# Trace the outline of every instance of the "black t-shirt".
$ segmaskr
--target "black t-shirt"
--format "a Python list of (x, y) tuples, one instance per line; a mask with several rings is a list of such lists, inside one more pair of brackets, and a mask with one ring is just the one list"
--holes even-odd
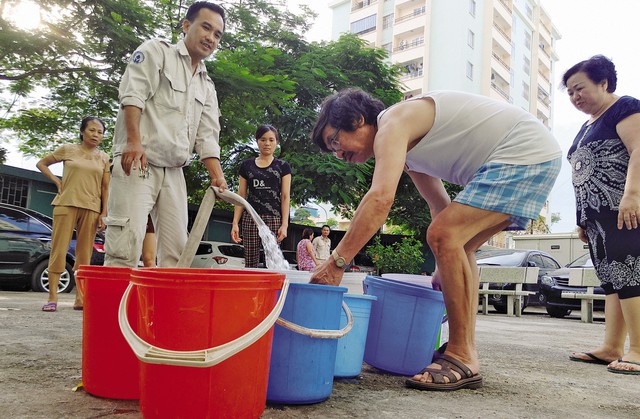
[(281, 194), (282, 178), (291, 173), (291, 166), (284, 160), (274, 159), (268, 167), (261, 168), (256, 165), (255, 159), (248, 159), (243, 162), (240, 168), (239, 173), (247, 182), (248, 195), (247, 200), (259, 215), (265, 214), (277, 216), (281, 216)]

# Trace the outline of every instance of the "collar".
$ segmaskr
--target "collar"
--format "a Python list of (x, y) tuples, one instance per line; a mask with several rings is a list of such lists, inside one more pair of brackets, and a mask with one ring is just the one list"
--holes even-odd
[[(183, 59), (188, 60), (190, 66), (191, 64), (191, 56), (190, 56), (183, 39), (180, 39), (176, 45), (178, 52), (183, 58)], [(198, 65), (196, 70), (196, 74), (198, 73), (205, 72), (206, 74), (206, 67), (202, 60), (198, 63)]]

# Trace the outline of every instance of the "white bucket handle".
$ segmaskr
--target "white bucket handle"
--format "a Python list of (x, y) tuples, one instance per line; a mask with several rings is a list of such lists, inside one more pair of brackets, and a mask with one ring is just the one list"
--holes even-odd
[(347, 324), (342, 330), (332, 330), (310, 329), (291, 322), (282, 318), (278, 318), (276, 322), (278, 324), (285, 328), (297, 333), (314, 338), (327, 339), (336, 339), (341, 338), (347, 334), (353, 327), (353, 318), (352, 313), (347, 304), (343, 300), (342, 307), (347, 317)]
[(130, 326), (126, 308), (131, 290), (134, 284), (130, 282), (120, 302), (118, 315), (119, 325), (125, 339), (137, 357), (143, 362), (153, 364), (199, 367), (203, 368), (216, 365), (246, 348), (258, 340), (271, 329), (278, 318), (284, 305), (290, 282), (285, 278), (279, 299), (270, 314), (253, 329), (242, 336), (232, 341), (216, 347), (201, 350), (185, 351), (175, 351), (156, 347), (146, 342), (135, 333)]

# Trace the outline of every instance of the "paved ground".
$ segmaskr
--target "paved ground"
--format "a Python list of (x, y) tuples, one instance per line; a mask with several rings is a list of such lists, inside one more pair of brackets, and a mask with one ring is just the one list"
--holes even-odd
[[(601, 341), (604, 329), (600, 312), (594, 324), (580, 323), (578, 311), (565, 319), (552, 319), (539, 308), (530, 309), (520, 318), (511, 318), (495, 313), (478, 317), (477, 330), (485, 386), (479, 390), (467, 390), (450, 393), (427, 393), (403, 387), (404, 378), (386, 374), (366, 365), (359, 379), (335, 381), (332, 395), (326, 402), (304, 406), (268, 406), (262, 418), (476, 418), (551, 417), (574, 418), (640, 418), (640, 376), (624, 376), (607, 372), (606, 367), (568, 361), (568, 351), (590, 349)], [(141, 418), (137, 402), (95, 398), (82, 390), (71, 390), (81, 381), (81, 337), (82, 313), (72, 310), (73, 294), (62, 294), (58, 313), (44, 313), (39, 310), (46, 295), (30, 292), (0, 292), (0, 418)]]

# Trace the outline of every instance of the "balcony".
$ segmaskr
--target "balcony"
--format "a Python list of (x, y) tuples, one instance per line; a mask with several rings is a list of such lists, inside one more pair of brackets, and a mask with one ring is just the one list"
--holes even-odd
[(378, 0), (360, 0), (362, 1), (358, 1), (353, 4), (351, 10), (352, 12), (365, 8), (378, 2)]

